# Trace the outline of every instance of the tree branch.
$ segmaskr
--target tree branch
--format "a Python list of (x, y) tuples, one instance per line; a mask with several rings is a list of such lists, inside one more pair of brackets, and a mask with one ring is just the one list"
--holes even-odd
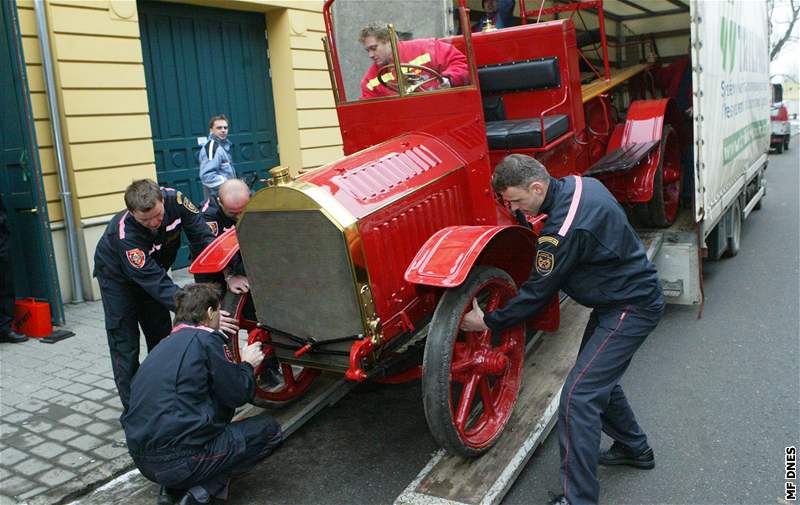
[[(787, 41), (794, 39), (792, 32), (795, 24), (800, 16), (800, 0), (795, 6), (795, 0), (790, 0), (791, 18), (788, 27), (772, 48), (770, 52), (770, 61), (774, 60), (784, 46)], [(775, 27), (772, 21), (772, 17), (770, 12), (770, 21), (771, 27)]]

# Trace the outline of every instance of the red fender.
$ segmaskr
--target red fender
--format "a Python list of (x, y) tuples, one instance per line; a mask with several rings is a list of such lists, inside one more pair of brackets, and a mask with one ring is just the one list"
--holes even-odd
[(189, 269), (192, 274), (215, 273), (222, 271), (227, 265), (231, 259), (239, 250), (239, 246), (235, 228), (232, 227), (219, 236), (201, 252), (201, 254), (194, 260)]
[[(607, 147), (607, 153), (631, 144), (661, 140), (665, 124), (672, 125), (680, 136), (679, 128), (681, 124), (679, 114), (672, 100), (668, 98), (656, 100), (639, 100), (632, 102), (628, 110), (626, 121), (623, 127), (618, 126), (613, 134)], [(650, 201), (653, 196), (654, 177), (660, 161), (661, 149), (655, 149), (637, 166), (627, 172), (599, 177), (619, 202), (627, 203), (642, 203)]]
[(495, 226), (453, 226), (442, 229), (429, 238), (420, 249), (405, 272), (405, 280), (411, 283), (437, 287), (452, 288), (462, 284), (475, 264), (490, 264), (506, 270), (519, 285), (527, 279), (533, 262), (536, 236), (529, 229), (515, 225), (499, 225)]

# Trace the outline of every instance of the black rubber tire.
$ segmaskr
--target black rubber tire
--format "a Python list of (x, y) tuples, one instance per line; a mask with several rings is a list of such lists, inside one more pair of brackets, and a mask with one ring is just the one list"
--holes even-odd
[(516, 288), (514, 281), (505, 271), (494, 267), (479, 266), (474, 268), (465, 282), (460, 286), (447, 290), (441, 298), (431, 321), (427, 338), (423, 360), (422, 387), (424, 411), (429, 428), (435, 440), (449, 452), (467, 458), (475, 458), (488, 451), (500, 436), (494, 438), (491, 443), (481, 448), (469, 447), (462, 442), (453, 423), (450, 399), (451, 368), (454, 343), (464, 308), (469, 304), (479, 288), (492, 278), (498, 278), (510, 283)]
[(776, 154), (782, 154), (784, 150), (784, 141), (781, 141), (775, 148)]
[(788, 151), (791, 137), (791, 135), (785, 135), (784, 138), (784, 150)]
[(663, 188), (663, 171), (664, 157), (666, 154), (666, 142), (670, 135), (675, 135), (673, 128), (669, 125), (665, 125), (662, 135), (662, 139), (660, 147), (662, 155), (654, 177), (653, 188), (653, 197), (649, 202), (635, 205), (630, 214), (632, 225), (637, 226), (655, 228), (664, 228), (669, 227), (672, 223), (667, 218), (665, 208)]
[(737, 197), (729, 212), (732, 212), (732, 227), (731, 234), (727, 240), (727, 248), (722, 257), (728, 258), (735, 257), (739, 252), (741, 244), (742, 216), (740, 200)]

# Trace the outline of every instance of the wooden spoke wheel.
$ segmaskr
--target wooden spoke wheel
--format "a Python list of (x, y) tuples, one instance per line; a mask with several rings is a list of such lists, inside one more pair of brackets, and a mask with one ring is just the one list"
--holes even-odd
[(466, 457), (476, 457), (489, 450), (502, 433), (515, 405), (520, 386), (525, 344), (525, 327), (523, 323), (499, 333), (489, 332), (463, 332), (459, 327), (464, 315), (472, 309), (472, 300), (476, 298), (485, 312), (499, 308), (516, 295), (517, 289), (515, 283), (507, 273), (494, 267), (476, 267), (462, 286), (446, 291), (439, 303), (431, 321), (424, 354), (422, 382), (424, 410), (429, 427), (437, 442), (448, 451)]
[(680, 148), (677, 134), (671, 126), (665, 125), (663, 130), (661, 143), (659, 147), (659, 164), (654, 177), (653, 188), (653, 197), (649, 202), (636, 205), (634, 209), (636, 220), (642, 226), (661, 228), (668, 227), (674, 223), (678, 213), (682, 179), (680, 159)]
[[(321, 371), (315, 369), (294, 366), (286, 363), (280, 363), (282, 382), (274, 387), (270, 387), (262, 383), (260, 378), (265, 362), (255, 369), (256, 389), (253, 404), (262, 407), (274, 406), (288, 403), (300, 397), (312, 384)], [(231, 314), (239, 321), (240, 331), (236, 338), (229, 338), (232, 353), (237, 362), (241, 362), (241, 350), (244, 346), (258, 341), (266, 345), (272, 342), (268, 332), (257, 327), (257, 322), (254, 306), (249, 293), (239, 294), (227, 292), (222, 301), (221, 308)]]

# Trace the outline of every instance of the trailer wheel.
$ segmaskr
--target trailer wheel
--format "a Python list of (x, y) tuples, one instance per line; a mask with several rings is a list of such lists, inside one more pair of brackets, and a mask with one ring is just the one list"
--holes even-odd
[(789, 145), (791, 137), (791, 136), (792, 135), (788, 134), (784, 136), (784, 150), (788, 151), (789, 149)]
[(448, 451), (467, 458), (476, 457), (487, 451), (500, 437), (515, 405), (520, 386), (525, 344), (525, 325), (521, 324), (499, 333), (486, 332), (464, 332), (459, 329), (463, 316), (472, 309), (472, 300), (476, 297), (484, 311), (492, 311), (502, 306), (517, 294), (516, 284), (507, 273), (495, 267), (476, 267), (461, 286), (446, 291), (439, 302), (430, 324), (423, 361), (422, 385), (424, 410), (429, 428), (436, 441)]
[[(271, 388), (262, 385), (259, 379), (264, 363), (255, 369), (256, 383), (255, 398), (251, 401), (254, 405), (262, 407), (277, 406), (289, 403), (298, 398), (308, 389), (319, 374), (319, 370), (308, 368), (296, 368), (289, 364), (285, 363), (280, 364), (283, 380), (281, 384)], [(269, 334), (265, 331), (257, 328), (257, 320), (253, 303), (249, 293), (237, 294), (226, 292), (221, 304), (221, 309), (230, 313), (239, 321), (240, 331), (236, 338), (229, 338), (230, 347), (234, 358), (237, 362), (241, 362), (241, 350), (243, 346), (258, 341), (269, 342)]]
[(782, 140), (775, 146), (776, 154), (782, 154), (784, 150), (784, 146), (785, 142), (786, 141)]
[(635, 220), (641, 225), (647, 227), (665, 228), (674, 223), (678, 213), (682, 179), (680, 160), (680, 154), (677, 135), (671, 126), (665, 124), (659, 151), (659, 165), (654, 176), (653, 189), (653, 197), (648, 203), (639, 204), (634, 207)]
[(732, 221), (731, 228), (731, 233), (727, 240), (727, 247), (723, 257), (735, 257), (738, 253), (740, 249), (741, 241), (742, 216), (740, 200), (737, 197), (730, 209)]

